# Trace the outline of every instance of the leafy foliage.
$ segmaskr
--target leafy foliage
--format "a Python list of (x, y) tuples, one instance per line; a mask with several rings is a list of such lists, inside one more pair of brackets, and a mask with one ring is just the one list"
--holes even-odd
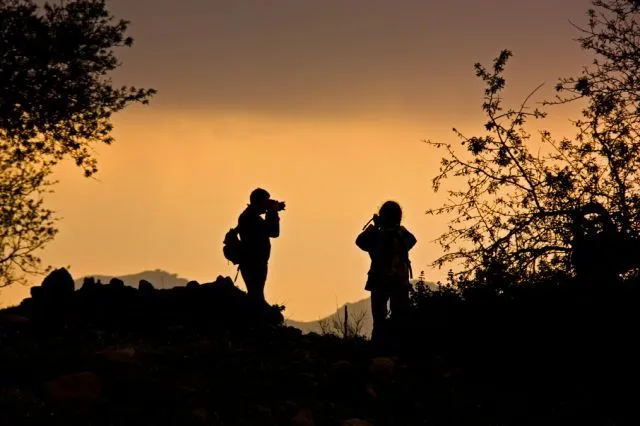
[(44, 207), (43, 197), (52, 183), (48, 178), (56, 164), (69, 157), (83, 170), (85, 177), (97, 173), (97, 161), (93, 152), (93, 145), (113, 143), (111, 116), (134, 102), (148, 103), (155, 90), (130, 87), (115, 88), (108, 74), (120, 66), (114, 52), (116, 48), (132, 46), (133, 41), (126, 33), (128, 21), (117, 20), (108, 12), (105, 0), (68, 0), (42, 6), (32, 0), (0, 0), (0, 199), (3, 207), (0, 234), (0, 287), (18, 281), (20, 272), (38, 272), (40, 261), (34, 252), (52, 239), (56, 233), (54, 213)]
[(9, 285), (21, 281), (22, 273), (39, 273), (41, 262), (35, 252), (53, 239), (57, 232), (55, 225), (55, 218), (52, 211), (44, 207), (43, 195), (51, 184), (47, 179), (50, 172), (49, 168), (35, 166), (29, 163), (14, 165), (6, 159), (7, 153), (3, 150), (0, 154), (0, 287)]
[[(411, 295), (412, 308), (403, 356), (421, 364), (430, 357), (447, 371), (446, 380), (452, 387), (468, 388), (479, 400), (474, 420), (481, 424), (521, 424), (523, 419), (551, 423), (571, 417), (573, 423), (589, 423), (588, 419), (579, 420), (590, 407), (598, 418), (615, 418), (612, 423), (637, 422), (633, 400), (638, 397), (633, 387), (640, 375), (636, 360), (639, 351), (633, 341), (635, 313), (640, 299), (640, 281), (636, 278), (611, 282), (608, 286), (590, 287), (577, 279), (560, 275), (542, 277), (524, 283), (518, 276), (508, 277), (496, 270), (494, 275), (483, 274), (473, 279), (444, 283), (434, 290), (419, 284)], [(498, 411), (502, 420), (487, 421)], [(489, 384), (478, 392), (477, 383)]]
[[(580, 77), (560, 80), (557, 98), (548, 105), (585, 100), (583, 118), (574, 122), (577, 130), (576, 138), (556, 140), (547, 130), (539, 132), (539, 144), (531, 144), (532, 135), (527, 129), (528, 120), (545, 118), (546, 112), (528, 106), (532, 93), (518, 108), (504, 108), (501, 96), (506, 84), (503, 72), (512, 52), (503, 50), (489, 69), (479, 64), (475, 64), (476, 74), (485, 84), (483, 110), (487, 118), (484, 135), (468, 137), (454, 129), (465, 151), (461, 151), (449, 144), (427, 141), (432, 145), (445, 151), (439, 173), (433, 180), (433, 190), (438, 191), (443, 183), (452, 178), (461, 182), (458, 189), (448, 191), (448, 200), (443, 206), (429, 210), (429, 214), (453, 214), (448, 229), (438, 240), (446, 253), (435, 262), (438, 266), (457, 261), (463, 266), (456, 274), (464, 278), (493, 267), (524, 280), (534, 275), (562, 272), (574, 274), (576, 246), (595, 241), (602, 230), (595, 226), (588, 228), (586, 217), (594, 213), (611, 225), (608, 229), (619, 243), (608, 247), (620, 253), (624, 248), (637, 247), (640, 210), (640, 158), (639, 117), (640, 33), (637, 1), (597, 0), (592, 3), (599, 9), (589, 11), (589, 27), (580, 39), (583, 48), (593, 52), (596, 58), (592, 66), (584, 68)], [(616, 273), (622, 272), (631, 265), (622, 262), (614, 268)]]
[(593, 196), (604, 202), (618, 227), (625, 234), (637, 236), (637, 220), (640, 214), (640, 189), (638, 183), (640, 161), (640, 2), (629, 0), (597, 0), (592, 3), (599, 9), (588, 10), (589, 21), (587, 29), (580, 29), (583, 35), (579, 40), (583, 48), (591, 51), (596, 55), (591, 67), (585, 67), (580, 77), (562, 79), (556, 87), (559, 93), (557, 102), (569, 102), (579, 99), (586, 99), (587, 105), (582, 112), (583, 117), (574, 122), (578, 132), (574, 141), (566, 141), (562, 150), (577, 168), (575, 172), (580, 180), (592, 179), (590, 185)]
[(122, 20), (114, 23), (107, 9), (105, 0), (78, 0), (46, 5), (41, 9), (31, 0), (1, 0), (0, 5), (0, 51), (2, 55), (0, 76), (0, 138), (17, 161), (45, 156), (52, 160), (59, 160), (67, 156), (72, 157), (88, 177), (97, 171), (96, 160), (90, 149), (90, 144), (98, 142), (109, 144), (113, 142), (111, 116), (133, 102), (147, 103), (154, 91), (130, 87), (114, 88), (107, 75), (120, 65), (114, 54), (113, 48), (132, 46), (133, 39), (124, 36), (129, 22)]

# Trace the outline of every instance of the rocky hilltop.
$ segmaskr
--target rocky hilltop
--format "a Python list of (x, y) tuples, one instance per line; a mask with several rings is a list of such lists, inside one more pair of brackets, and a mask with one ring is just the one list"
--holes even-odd
[(418, 285), (412, 297), (412, 313), (391, 344), (380, 346), (356, 335), (345, 338), (302, 331), (283, 325), (283, 306), (256, 305), (226, 276), (204, 284), (193, 281), (172, 289), (159, 289), (146, 280), (133, 287), (116, 278), (104, 284), (88, 277), (77, 290), (72, 276), (64, 268), (51, 273), (19, 306), (0, 311), (0, 426), (81, 425), (340, 426), (481, 425), (640, 424), (637, 408), (640, 352), (635, 342), (640, 294), (640, 282), (612, 283), (588, 291), (579, 283), (555, 282), (524, 287), (505, 287), (496, 292), (481, 282), (462, 291)]
[(85, 278), (92, 278), (103, 283), (108, 283), (115, 278), (123, 281), (125, 285), (137, 288), (141, 281), (147, 281), (153, 284), (156, 289), (169, 289), (178, 286), (184, 286), (191, 280), (178, 276), (177, 274), (168, 272), (161, 269), (154, 269), (132, 274), (118, 275), (111, 275), (95, 274), (79, 278), (74, 280), (76, 289), (79, 289), (82, 285)]
[(228, 276), (211, 283), (188, 282), (186, 286), (158, 290), (148, 281), (139, 282), (138, 288), (127, 286), (119, 278), (103, 284), (88, 277), (76, 291), (73, 278), (64, 268), (53, 272), (18, 306), (0, 311), (0, 404), (3, 425), (297, 425), (370, 425), (377, 414), (379, 401), (386, 399), (395, 375), (406, 377), (406, 368), (390, 358), (373, 356), (367, 341), (358, 338), (346, 340), (312, 333), (304, 336), (298, 329), (283, 326), (282, 306), (254, 306)]

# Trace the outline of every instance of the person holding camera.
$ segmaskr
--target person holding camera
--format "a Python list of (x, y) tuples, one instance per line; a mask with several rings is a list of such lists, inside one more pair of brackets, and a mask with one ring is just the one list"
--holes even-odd
[(242, 245), (242, 255), (239, 265), (240, 272), (245, 283), (249, 297), (257, 302), (266, 303), (264, 290), (268, 269), (268, 263), (271, 251), (271, 238), (277, 238), (280, 232), (279, 217), (279, 211), (285, 210), (285, 203), (271, 199), (269, 193), (260, 187), (250, 193), (250, 203), (244, 211), (239, 216), (237, 229)]
[(417, 241), (413, 234), (401, 225), (402, 209), (396, 201), (386, 201), (358, 236), (355, 244), (361, 249), (369, 254), (371, 262), (365, 289), (371, 292), (371, 306), (373, 322), (372, 340), (378, 342), (387, 338), (387, 303), (390, 302), (391, 318), (397, 323), (402, 322), (409, 308), (409, 298), (411, 271), (411, 266), (408, 253), (413, 248)]

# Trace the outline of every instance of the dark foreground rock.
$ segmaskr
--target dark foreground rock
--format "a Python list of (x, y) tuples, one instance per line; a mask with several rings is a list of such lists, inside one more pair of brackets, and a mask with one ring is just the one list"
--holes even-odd
[(124, 285), (122, 280), (114, 278), (107, 285), (87, 277), (79, 290), (73, 292), (73, 279), (65, 269), (59, 269), (47, 276), (41, 286), (32, 288), (32, 297), (23, 301), (14, 312), (36, 320), (40, 328), (78, 327), (111, 328), (140, 332), (149, 332), (173, 325), (193, 326), (208, 328), (220, 326), (235, 328), (243, 328), (257, 324), (268, 325), (280, 325), (283, 320), (280, 307), (252, 306), (245, 293), (235, 286), (231, 278), (219, 276), (214, 282), (200, 285), (192, 282), (190, 286), (156, 290), (150, 282), (142, 282), (138, 289)]
[[(30, 426), (41, 425), (221, 425), (275, 426), (552, 425), (580, 424), (595, 425), (639, 424), (637, 409), (640, 352), (631, 346), (636, 335), (637, 291), (633, 287), (604, 303), (602, 295), (587, 299), (558, 299), (555, 289), (543, 298), (528, 296), (518, 302), (487, 298), (452, 300), (448, 294), (423, 294), (423, 318), (414, 314), (409, 336), (400, 347), (373, 347), (368, 340), (302, 333), (296, 329), (282, 326), (282, 308), (252, 305), (229, 278), (220, 277), (214, 282), (161, 291), (145, 284), (139, 289), (87, 280), (80, 290), (47, 300), (37, 289), (33, 297), (18, 307), (0, 311), (0, 425)], [(563, 300), (554, 314), (549, 304)]]

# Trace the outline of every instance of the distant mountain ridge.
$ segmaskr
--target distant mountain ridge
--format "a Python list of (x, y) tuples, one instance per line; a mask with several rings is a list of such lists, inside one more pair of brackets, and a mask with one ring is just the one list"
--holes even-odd
[(125, 285), (137, 288), (140, 281), (145, 280), (151, 283), (157, 289), (169, 289), (178, 286), (185, 286), (190, 280), (180, 277), (176, 274), (170, 273), (160, 269), (156, 269), (133, 274), (123, 275), (88, 275), (74, 280), (75, 286), (76, 289), (80, 288), (85, 278), (92, 277), (96, 280), (100, 280), (103, 284), (107, 284), (112, 278), (117, 278), (122, 280)]
[[(370, 297), (351, 303), (347, 303), (338, 308), (335, 313), (315, 321), (298, 321), (290, 319), (285, 319), (285, 324), (299, 329), (305, 333), (313, 332), (318, 333), (322, 333), (321, 323), (329, 324), (337, 320), (341, 322), (344, 317), (344, 309), (346, 305), (350, 316), (359, 317), (364, 311), (364, 317), (362, 325), (362, 334), (368, 337), (371, 337), (372, 327), (371, 302)], [(431, 282), (424, 282), (432, 290), (438, 289), (438, 284)], [(419, 280), (415, 279), (411, 281), (414, 285)]]
[(313, 332), (318, 333), (322, 333), (321, 322), (325, 322), (329, 323), (335, 319), (343, 318), (345, 305), (347, 307), (349, 315), (357, 316), (364, 312), (365, 317), (363, 322), (362, 333), (366, 336), (371, 336), (372, 322), (370, 298), (366, 298), (359, 301), (351, 303), (347, 303), (336, 309), (336, 312), (324, 318), (314, 321), (297, 321), (290, 319), (285, 319), (285, 324), (299, 329), (305, 333)]

